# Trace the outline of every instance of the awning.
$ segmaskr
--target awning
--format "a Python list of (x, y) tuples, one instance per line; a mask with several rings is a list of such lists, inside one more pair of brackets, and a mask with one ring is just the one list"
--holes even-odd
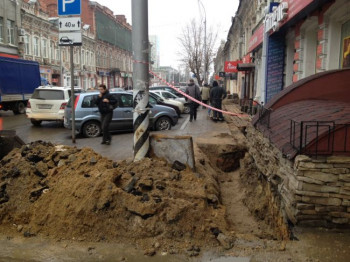
[(237, 65), (237, 70), (240, 71), (251, 71), (255, 68), (255, 64), (253, 63), (241, 63)]

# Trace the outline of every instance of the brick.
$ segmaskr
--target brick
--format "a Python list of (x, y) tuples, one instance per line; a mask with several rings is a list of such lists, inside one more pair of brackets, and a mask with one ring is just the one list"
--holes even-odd
[(345, 174), (349, 173), (349, 169), (345, 168), (332, 168), (328, 169), (322, 169), (321, 172), (335, 174)]
[(302, 199), (303, 202), (306, 203), (311, 203), (323, 205), (338, 206), (339, 206), (342, 204), (342, 200), (338, 198), (329, 198), (315, 197), (303, 196)]
[(327, 158), (327, 163), (340, 164), (350, 164), (350, 157), (346, 157), (332, 156)]
[(338, 176), (332, 174), (321, 172), (308, 171), (304, 171), (304, 176), (307, 177), (321, 181), (326, 182), (334, 182), (338, 181)]
[(342, 174), (340, 175), (339, 176), (339, 180), (342, 181), (346, 182), (350, 182), (350, 174)]
[(350, 216), (350, 213), (344, 212), (332, 212), (328, 213), (333, 217), (342, 218), (348, 218), (349, 220)]
[(296, 205), (296, 209), (301, 210), (311, 210), (315, 209), (315, 205), (313, 204), (297, 203)]
[(340, 188), (338, 187), (334, 187), (323, 185), (317, 185), (313, 184), (303, 183), (302, 186), (302, 190), (305, 191), (309, 191), (325, 193), (338, 193), (340, 192)]
[(299, 179), (297, 180), (304, 182), (312, 184), (324, 185), (325, 183), (319, 180), (317, 180), (312, 178), (300, 176), (296, 178)]
[(295, 192), (297, 195), (306, 196), (324, 197), (326, 197), (326, 198), (330, 196), (330, 194), (328, 193), (314, 192), (306, 191), (296, 190)]
[(325, 220), (305, 220), (303, 221), (298, 221), (298, 225), (300, 226), (311, 227), (326, 227), (327, 225), (327, 221)]
[(350, 200), (344, 199), (342, 202), (342, 206), (349, 207), (350, 209)]
[(324, 169), (333, 168), (333, 165), (332, 164), (322, 163), (306, 162), (300, 162), (299, 165), (299, 167), (301, 167), (309, 169)]
[(333, 218), (332, 221), (332, 223), (337, 224), (348, 224), (349, 220), (350, 219), (344, 218)]
[(319, 212), (346, 212), (346, 207), (342, 206), (326, 206), (316, 205), (315, 208), (316, 211)]

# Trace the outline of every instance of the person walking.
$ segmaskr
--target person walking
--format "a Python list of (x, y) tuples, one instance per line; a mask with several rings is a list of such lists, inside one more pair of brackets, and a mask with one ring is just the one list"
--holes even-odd
[[(202, 89), (201, 96), (202, 94), (202, 102), (206, 104), (208, 104), (210, 91), (209, 85), (206, 83), (205, 83)], [(206, 106), (202, 106), (202, 109), (206, 108), (204, 107)]]
[[(217, 81), (213, 81), (213, 86), (210, 91), (210, 95), (211, 105), (216, 108), (221, 110), (222, 108), (222, 101), (227, 95), (226, 90), (222, 87), (219, 86)], [(216, 123), (217, 120), (221, 121), (225, 120), (224, 119), (222, 112), (219, 112), (215, 110), (213, 110), (213, 119)]]
[(107, 89), (106, 85), (102, 84), (100, 84), (98, 89), (100, 93), (96, 101), (101, 117), (101, 125), (103, 136), (103, 138), (101, 144), (103, 144), (110, 145), (111, 141), (111, 136), (109, 132), (109, 125), (112, 119), (113, 115), (113, 111), (117, 102), (115, 98), (111, 95)]
[[(198, 85), (195, 84), (193, 79), (190, 79), (189, 82), (188, 87), (187, 85), (185, 93), (197, 100), (201, 100), (200, 90)], [(190, 101), (189, 105), (190, 107), (190, 120), (188, 121), (192, 122), (193, 118), (195, 121), (197, 117), (197, 109), (199, 105), (199, 104), (191, 100)], [(186, 96), (186, 101), (190, 100), (187, 97)]]

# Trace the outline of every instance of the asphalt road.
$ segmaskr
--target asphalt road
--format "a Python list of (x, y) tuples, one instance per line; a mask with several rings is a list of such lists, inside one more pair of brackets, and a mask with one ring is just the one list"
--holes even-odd
[[(90, 147), (102, 155), (108, 157), (113, 160), (122, 160), (134, 157), (133, 156), (133, 132), (120, 132), (112, 134), (112, 144), (109, 146), (100, 144), (102, 139), (101, 137), (93, 138), (85, 138), (78, 134), (76, 138), (76, 143), (72, 143), (72, 131), (65, 128), (57, 122), (42, 122), (41, 126), (37, 127), (33, 126), (30, 121), (26, 118), (25, 114), (19, 115), (15, 115), (10, 111), (0, 111), (0, 130), (15, 130), (17, 135), (26, 143), (28, 143), (39, 140), (48, 141), (57, 144), (62, 144), (72, 146), (76, 146), (79, 148), (86, 147)], [(184, 129), (189, 118), (189, 115), (183, 114), (176, 125), (172, 127), (172, 130), (177, 130)]]

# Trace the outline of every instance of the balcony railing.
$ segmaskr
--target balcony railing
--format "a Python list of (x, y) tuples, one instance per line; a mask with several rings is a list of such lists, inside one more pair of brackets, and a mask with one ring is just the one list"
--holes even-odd
[(300, 153), (315, 156), (322, 155), (345, 154), (347, 155), (350, 154), (350, 123), (346, 124), (337, 124), (333, 121), (304, 121), (298, 122), (291, 119), (290, 126), (290, 143), (292, 147)]

